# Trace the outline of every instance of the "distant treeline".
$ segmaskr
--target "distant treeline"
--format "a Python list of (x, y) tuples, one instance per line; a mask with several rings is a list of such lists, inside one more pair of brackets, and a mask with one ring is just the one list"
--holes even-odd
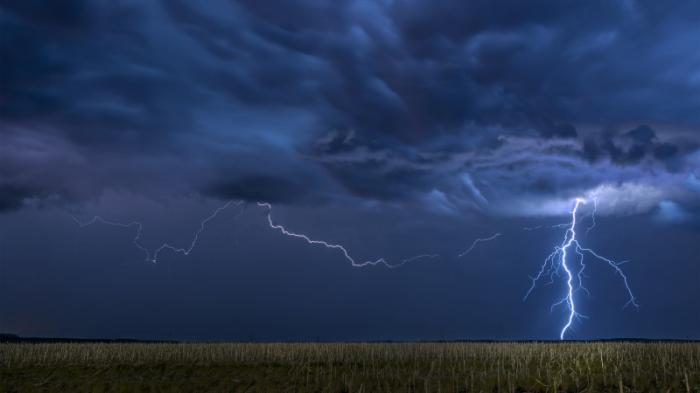
[(75, 338), (53, 337), (24, 337), (14, 334), (7, 334), (0, 333), (0, 343), (66, 343), (73, 342), (96, 343), (175, 343), (178, 341), (154, 340), (143, 340), (128, 338), (116, 338), (112, 339), (98, 338)]
[[(502, 342), (509, 343), (555, 343), (578, 342), (685, 342), (698, 342), (700, 340), (684, 339), (658, 339), (636, 338), (606, 338), (608, 339), (559, 341), (560, 340), (422, 340), (406, 341), (384, 340), (352, 341), (327, 341), (330, 343), (410, 343), (414, 342), (419, 343), (498, 343)], [(77, 338), (55, 337), (24, 337), (14, 334), (0, 333), (0, 343), (61, 343), (74, 342), (97, 343), (167, 343), (190, 342), (228, 342), (226, 341), (213, 341), (209, 340), (205, 341), (191, 340), (180, 341), (176, 340), (146, 340), (131, 338)], [(292, 340), (288, 341), (274, 341), (280, 343), (298, 343), (325, 342), (316, 340)], [(266, 343), (270, 341), (252, 340), (248, 342), (257, 342)]]

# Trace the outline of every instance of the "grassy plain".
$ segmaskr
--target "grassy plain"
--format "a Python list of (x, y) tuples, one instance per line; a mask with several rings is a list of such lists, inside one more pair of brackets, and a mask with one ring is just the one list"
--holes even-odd
[(587, 343), (286, 343), (260, 344), (234, 343), (12, 343), (0, 344), (0, 392), (333, 392), (700, 392), (700, 343), (683, 343), (593, 342)]

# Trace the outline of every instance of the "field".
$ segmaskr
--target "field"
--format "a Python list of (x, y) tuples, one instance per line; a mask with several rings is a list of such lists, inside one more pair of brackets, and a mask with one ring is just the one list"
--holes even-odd
[(77, 343), (35, 344), (13, 343), (0, 344), (0, 392), (100, 392), (104, 391), (127, 392), (498, 392), (700, 392), (700, 343), (653, 343), (596, 342), (592, 343), (423, 343), (329, 344), (301, 343), (297, 344), (177, 343), (168, 344), (126, 343)]

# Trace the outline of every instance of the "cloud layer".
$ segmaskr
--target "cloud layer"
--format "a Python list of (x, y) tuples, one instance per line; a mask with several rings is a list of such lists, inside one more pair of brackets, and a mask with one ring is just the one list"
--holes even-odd
[(331, 4), (292, 0), (271, 4), (255, 1), (215, 1), (198, 4), (175, 0), (156, 3), (73, 1), (59, 3), (35, 1), (6, 4), (0, 9), (0, 86), (0, 210), (14, 210), (33, 202), (76, 203), (98, 197), (106, 190), (125, 190), (156, 198), (185, 194), (297, 204), (378, 201), (419, 204), (448, 215), (470, 210), (499, 215), (559, 215), (567, 201), (579, 195), (604, 195), (601, 213), (638, 214), (676, 204), (685, 211), (695, 211), (698, 192), (689, 177), (700, 175), (697, 131), (700, 124), (700, 56), (697, 47), (699, 4), (693, 1), (664, 4), (649, 1), (509, 3), (495, 7), (488, 1), (342, 1)]

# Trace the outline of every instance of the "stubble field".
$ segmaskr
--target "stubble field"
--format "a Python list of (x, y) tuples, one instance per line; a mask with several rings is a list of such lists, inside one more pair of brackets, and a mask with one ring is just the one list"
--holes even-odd
[(700, 343), (593, 342), (589, 343), (282, 343), (266, 344), (224, 343), (50, 343), (37, 344), (15, 343), (0, 344), (0, 392), (346, 392), (700, 392)]

